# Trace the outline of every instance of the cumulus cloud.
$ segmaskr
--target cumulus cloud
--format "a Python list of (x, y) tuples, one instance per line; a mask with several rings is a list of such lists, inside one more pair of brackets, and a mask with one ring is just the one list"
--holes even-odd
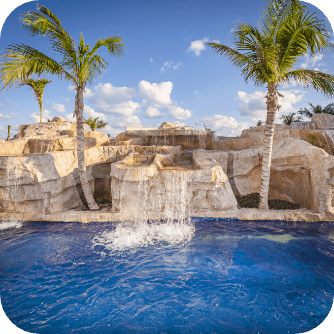
[(141, 127), (142, 125), (142, 123), (137, 115), (130, 115), (132, 116), (120, 117), (113, 117), (111, 120), (111, 121), (110, 125), (116, 128), (125, 128), (126, 126), (137, 127)]
[[(260, 118), (265, 116), (267, 112), (267, 105), (265, 104), (266, 98), (265, 100), (266, 91), (257, 91), (251, 94), (247, 94), (246, 92), (239, 91), (238, 94), (240, 115), (245, 116), (251, 116)], [(296, 112), (297, 109), (292, 106), (303, 98), (304, 93), (299, 90), (280, 90), (281, 94), (284, 95), (284, 98), (279, 98), (279, 103), (281, 106), (280, 113), (285, 113)]]
[(160, 111), (160, 110), (155, 107), (151, 106), (148, 106), (148, 107), (143, 115), (144, 117), (151, 118), (159, 118), (165, 115), (165, 114)]
[(176, 105), (170, 105), (169, 107), (168, 105), (167, 111), (171, 118), (177, 120), (185, 120), (189, 119), (192, 115), (192, 112), (189, 110), (188, 109), (184, 109)]
[(196, 56), (200, 56), (202, 51), (204, 51), (206, 47), (205, 48), (205, 43), (206, 43), (210, 40), (206, 37), (201, 40), (198, 40), (192, 41), (188, 49), (187, 48), (187, 52), (194, 52), (194, 53)]
[(53, 109), (60, 113), (64, 113), (66, 110), (64, 105), (62, 104), (53, 103), (52, 108)]
[(165, 82), (161, 82), (160, 84), (154, 83), (150, 83), (144, 80), (142, 80), (139, 84), (139, 91), (140, 95), (149, 100), (162, 105), (167, 105), (172, 103), (170, 96), (172, 89), (173, 85), (171, 81)]
[(236, 136), (241, 134), (242, 130), (249, 128), (249, 123), (247, 122), (238, 122), (232, 117), (228, 117), (223, 115), (215, 114), (215, 115), (211, 117), (207, 117), (195, 122), (196, 125), (204, 125), (208, 128), (212, 129), (214, 131), (218, 134), (229, 136)]
[[(94, 119), (98, 117), (99, 117), (99, 120), (101, 120), (105, 122), (107, 121), (108, 117), (103, 113), (96, 112), (94, 109), (87, 105), (85, 105), (83, 111), (85, 119), (89, 119), (87, 118), (92, 117)], [(73, 114), (69, 114), (72, 116), (72, 121), (73, 119)]]
[[(53, 119), (51, 112), (51, 111), (44, 109), (42, 115), (42, 122), (46, 122)], [(29, 116), (33, 119), (34, 122), (39, 123), (40, 121), (40, 113), (34, 113)]]

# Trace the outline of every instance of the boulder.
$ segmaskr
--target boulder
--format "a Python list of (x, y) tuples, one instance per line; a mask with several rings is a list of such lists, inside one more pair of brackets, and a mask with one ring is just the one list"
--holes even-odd
[[(314, 146), (303, 140), (296, 138), (287, 137), (273, 143), (272, 161), (269, 192), (269, 199), (280, 199), (300, 204), (302, 207), (320, 212), (333, 214), (334, 196), (334, 156), (329, 155), (322, 149)], [(220, 163), (223, 170), (235, 186), (235, 196), (241, 196), (256, 192), (260, 192), (260, 182), (262, 151), (262, 146), (242, 150), (225, 152), (219, 151), (213, 152), (207, 151), (202, 154), (210, 156)]]
[(311, 122), (314, 123), (315, 129), (318, 130), (329, 130), (334, 129), (334, 115), (326, 114), (314, 114), (312, 117)]
[(57, 116), (53, 118), (52, 122), (58, 122), (59, 123), (66, 122), (66, 119), (62, 117), (58, 116)]
[(168, 122), (163, 122), (159, 127), (158, 129), (165, 129), (176, 128), (177, 126), (178, 125)]

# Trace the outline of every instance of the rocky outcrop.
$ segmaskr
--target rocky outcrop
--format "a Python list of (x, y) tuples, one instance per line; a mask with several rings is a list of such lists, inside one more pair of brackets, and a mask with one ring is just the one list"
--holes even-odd
[(329, 130), (334, 129), (334, 115), (326, 114), (314, 114), (312, 117), (311, 122), (314, 123), (315, 129), (318, 130)]
[(152, 217), (173, 219), (188, 216), (188, 208), (192, 215), (206, 211), (216, 211), (232, 209), (236, 209), (237, 203), (232, 191), (227, 177), (218, 162), (208, 156), (204, 156), (195, 151), (192, 157), (192, 165), (177, 164), (176, 154), (172, 152), (168, 154), (130, 154), (123, 160), (111, 165), (111, 174), (112, 180), (111, 184), (113, 203), (113, 209), (121, 212), (122, 217), (147, 220), (148, 216)]
[[(314, 146), (305, 141), (295, 138), (288, 137), (274, 142), (273, 147), (269, 194), (269, 199), (280, 199), (300, 204), (302, 207), (320, 212), (329, 213), (333, 213), (334, 198), (333, 194), (334, 178), (334, 156), (329, 155), (322, 149)], [(208, 151), (200, 151), (205, 156), (210, 156), (218, 162), (227, 175), (236, 196), (241, 196), (260, 191), (260, 181), (261, 165), (262, 147), (256, 147), (242, 150), (225, 152), (219, 151), (210, 152)]]

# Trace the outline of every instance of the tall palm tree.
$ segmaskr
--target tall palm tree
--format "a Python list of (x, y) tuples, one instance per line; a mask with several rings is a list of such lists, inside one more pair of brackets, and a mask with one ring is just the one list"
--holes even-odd
[(301, 116), (297, 116), (294, 112), (287, 115), (281, 115), (280, 118), (283, 122), (283, 124), (288, 125), (290, 126), (292, 122), (302, 122), (302, 118)]
[(302, 109), (299, 110), (298, 113), (311, 119), (314, 114), (319, 114), (324, 113), (334, 115), (334, 103), (331, 103), (324, 107), (323, 107), (320, 105), (316, 105), (314, 106), (313, 104), (309, 103), (310, 107), (310, 110), (306, 108)]
[(59, 19), (46, 7), (39, 5), (37, 6), (38, 12), (27, 12), (22, 17), (23, 25), (30, 34), (34, 36), (39, 35), (47, 36), (51, 45), (52, 49), (58, 53), (61, 59), (59, 62), (48, 56), (38, 50), (23, 44), (15, 44), (7, 47), (7, 51), (2, 57), (3, 61), (0, 64), (0, 81), (3, 85), (2, 89), (8, 89), (17, 85), (23, 82), (32, 75), (51, 74), (63, 77), (73, 83), (76, 91), (74, 116), (76, 117), (77, 131), (77, 151), (78, 167), (81, 184), (86, 200), (90, 210), (99, 210), (90, 190), (85, 169), (83, 117), (83, 95), (86, 85), (90, 83), (96, 78), (101, 75), (108, 65), (107, 61), (96, 53), (102, 46), (106, 47), (110, 55), (115, 56), (120, 56), (123, 52), (123, 45), (121, 36), (112, 36), (104, 39), (100, 38), (92, 48), (84, 40), (81, 33), (79, 44), (75, 43), (69, 34), (64, 30)]
[(33, 90), (36, 98), (39, 104), (40, 108), (40, 123), (42, 123), (43, 100), (43, 98), (45, 85), (53, 81), (44, 78), (38, 79), (36, 80), (31, 78), (22, 82), (21, 85), (26, 85), (30, 86)]
[(277, 91), (278, 86), (293, 80), (307, 88), (312, 88), (331, 98), (334, 94), (334, 76), (329, 74), (307, 69), (293, 69), (299, 58), (309, 52), (313, 54), (330, 46), (328, 33), (320, 20), (297, 0), (273, 0), (268, 1), (262, 16), (262, 22), (259, 28), (249, 24), (240, 23), (233, 32), (236, 49), (217, 43), (206, 43), (218, 53), (226, 56), (235, 66), (239, 67), (246, 82), (252, 78), (256, 86), (266, 85), (267, 91), (266, 99), (267, 113), (261, 175), (260, 202), (259, 208), (268, 209), (268, 197), (275, 115), (280, 106), (277, 99), (284, 96)]

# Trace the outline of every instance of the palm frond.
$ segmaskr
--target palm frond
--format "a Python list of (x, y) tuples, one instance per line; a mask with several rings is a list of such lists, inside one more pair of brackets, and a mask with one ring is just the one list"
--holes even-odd
[(104, 39), (100, 38), (92, 49), (86, 56), (90, 58), (99, 48), (103, 46), (107, 47), (109, 54), (113, 56), (118, 57), (122, 56), (124, 53), (124, 45), (121, 37), (116, 35)]
[(284, 74), (281, 78), (280, 83), (289, 83), (290, 80), (293, 79), (299, 84), (304, 86), (306, 88), (312, 88), (321, 93), (327, 97), (334, 97), (334, 75), (329, 74), (313, 70), (303, 69), (296, 69), (298, 70), (291, 71)]
[(58, 62), (39, 51), (23, 44), (10, 45), (6, 50), (8, 51), (1, 57), (0, 68), (0, 81), (2, 85), (2, 90), (8, 89), (16, 86), (28, 79), (32, 74), (40, 75), (44, 73), (51, 74), (55, 74), (62, 78), (62, 74), (68, 79), (73, 81), (73, 78)]

